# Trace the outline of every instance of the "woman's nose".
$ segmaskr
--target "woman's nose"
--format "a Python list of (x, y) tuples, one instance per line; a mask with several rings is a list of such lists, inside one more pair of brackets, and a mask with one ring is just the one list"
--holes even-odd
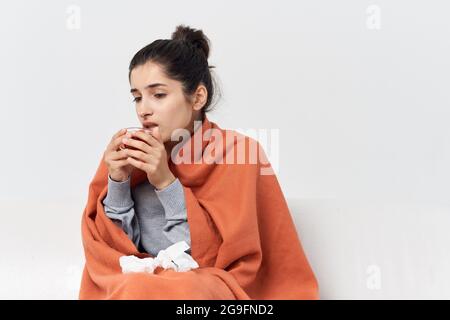
[(153, 114), (153, 110), (151, 106), (149, 104), (146, 99), (143, 99), (142, 103), (143, 102), (138, 110), (138, 114), (143, 118), (144, 118), (149, 115), (151, 115)]
[(139, 116), (143, 119), (144, 119), (148, 116), (154, 115), (153, 114), (153, 110), (149, 108), (145, 108), (145, 107), (138, 110), (138, 112)]
[(146, 117), (149, 116), (153, 115), (153, 112), (141, 112), (143, 113), (139, 113), (140, 119), (141, 117), (144, 121)]

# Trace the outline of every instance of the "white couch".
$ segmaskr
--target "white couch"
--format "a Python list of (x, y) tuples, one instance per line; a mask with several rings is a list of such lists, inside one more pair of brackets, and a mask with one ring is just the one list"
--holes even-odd
[[(450, 298), (450, 261), (449, 257), (450, 247), (450, 211), (448, 206), (405, 205), (380, 203), (376, 204), (348, 202), (331, 199), (287, 199), (303, 246), (318, 280), (322, 299), (379, 299)], [(0, 299), (77, 299), (84, 258), (81, 241), (80, 224), (84, 204), (54, 203), (43, 203), (32, 206), (24, 202), (11, 203), (0, 202), (3, 229), (0, 235), (1, 260), (0, 267)]]

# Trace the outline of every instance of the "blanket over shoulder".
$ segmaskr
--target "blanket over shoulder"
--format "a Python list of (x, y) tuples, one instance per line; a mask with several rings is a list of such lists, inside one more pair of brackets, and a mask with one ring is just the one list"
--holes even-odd
[[(89, 186), (88, 199), (82, 216), (81, 227), (85, 262), (78, 299), (285, 299), (319, 299), (318, 283), (305, 254), (277, 178), (259, 142), (254, 139), (233, 130), (222, 129), (205, 116), (191, 135), (177, 146), (168, 157), (170, 170), (179, 179), (183, 186), (191, 238), (191, 255), (199, 263), (199, 268), (184, 272), (177, 272), (171, 269), (157, 268), (154, 273), (122, 273), (118, 258), (125, 255), (134, 255), (141, 258), (154, 256), (139, 251), (123, 230), (114, 224), (105, 214), (102, 202), (107, 193), (108, 181), (108, 170), (103, 157)], [(132, 173), (130, 184), (132, 188), (148, 179), (146, 173), (136, 168)]]

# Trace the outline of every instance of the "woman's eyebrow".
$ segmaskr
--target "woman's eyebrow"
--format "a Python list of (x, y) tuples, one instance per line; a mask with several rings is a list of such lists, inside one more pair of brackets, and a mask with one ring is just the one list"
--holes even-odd
[[(166, 84), (160, 83), (155, 83), (147, 85), (144, 89), (157, 87), (160, 86), (167, 86)], [(133, 88), (129, 91), (132, 93), (138, 91), (138, 89), (134, 88)]]

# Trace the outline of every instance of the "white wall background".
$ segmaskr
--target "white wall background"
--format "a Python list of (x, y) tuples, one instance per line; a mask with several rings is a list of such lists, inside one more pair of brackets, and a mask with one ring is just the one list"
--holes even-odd
[[(139, 124), (129, 92), (127, 70), (130, 59), (138, 49), (158, 38), (169, 38), (176, 25), (182, 23), (202, 29), (212, 42), (209, 64), (214, 65), (222, 91), (222, 100), (209, 118), (224, 128), (280, 129), (278, 178), (293, 210), (305, 248), (317, 273), (324, 298), (450, 298), (449, 263), (450, 161), (450, 92), (449, 88), (450, 66), (450, 4), (446, 1), (371, 0), (259, 1), (121, 1), (5, 1), (0, 11), (0, 109), (0, 133), (2, 137), (0, 200), (2, 219), (0, 274), (0, 298), (75, 298), (82, 256), (79, 221), (87, 199), (88, 186), (111, 135), (121, 128)], [(21, 289), (32, 279), (29, 290)], [(76, 27), (78, 8), (80, 25)]]

